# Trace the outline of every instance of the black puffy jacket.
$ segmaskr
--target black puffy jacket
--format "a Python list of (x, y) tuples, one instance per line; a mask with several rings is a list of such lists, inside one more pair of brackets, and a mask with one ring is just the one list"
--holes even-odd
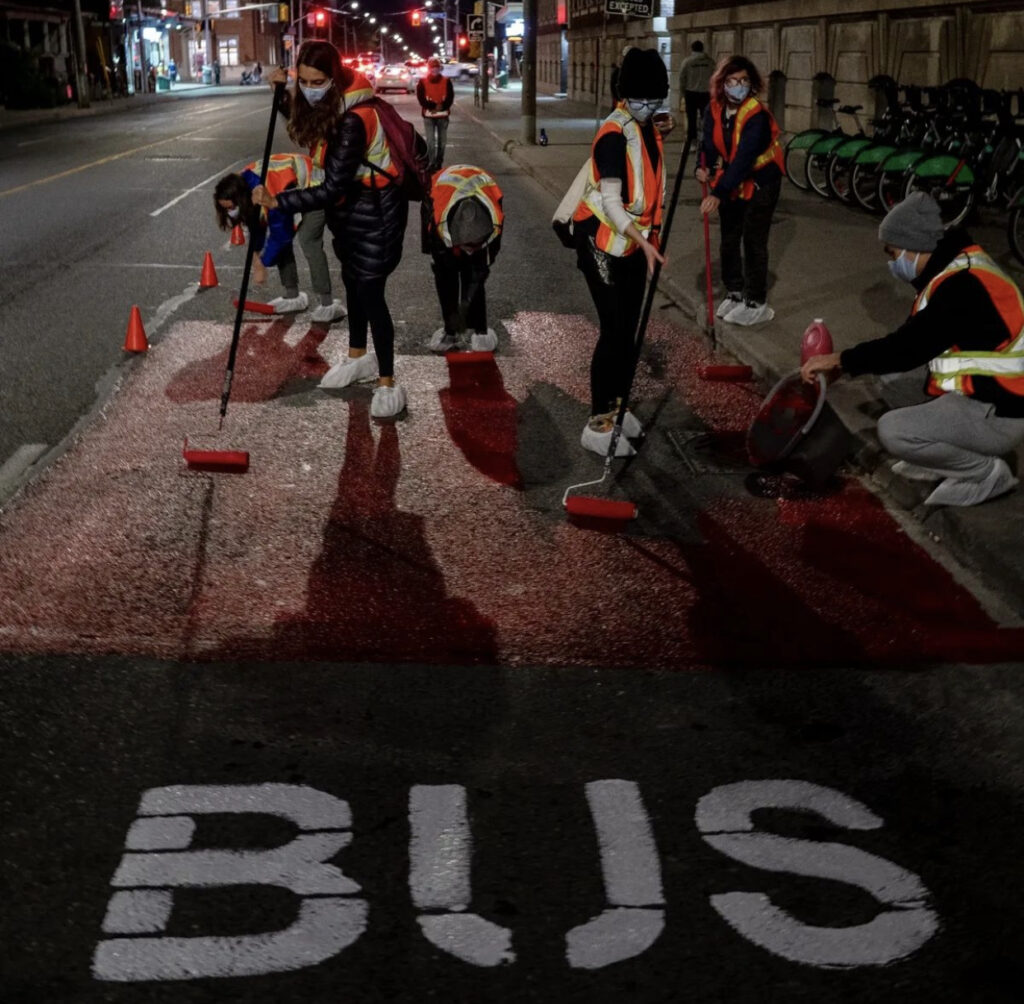
[(334, 238), (334, 247), (346, 273), (362, 280), (386, 277), (396, 268), (401, 258), (408, 213), (408, 202), (396, 185), (390, 183), (382, 188), (371, 188), (360, 183), (355, 176), (366, 155), (368, 137), (362, 119), (350, 109), (342, 115), (328, 139), (324, 183), (313, 187), (278, 194), (278, 207), (289, 212), (302, 212), (323, 209), (327, 214), (327, 224)]

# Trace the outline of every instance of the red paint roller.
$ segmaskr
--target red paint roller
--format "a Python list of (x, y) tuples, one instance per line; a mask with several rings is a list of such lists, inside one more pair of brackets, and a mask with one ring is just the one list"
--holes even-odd
[[(245, 300), (243, 303), (242, 310), (267, 315), (273, 315), (276, 313), (275, 309), (271, 304)], [(239, 305), (239, 299), (235, 298), (232, 304), (237, 308)]]

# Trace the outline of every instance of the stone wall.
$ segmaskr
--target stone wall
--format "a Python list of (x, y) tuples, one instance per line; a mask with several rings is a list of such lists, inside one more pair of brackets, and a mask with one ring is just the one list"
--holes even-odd
[(597, 103), (596, 85), (604, 102), (610, 103), (607, 89), (608, 73), (626, 41), (660, 49), (672, 79), (671, 106), (679, 108), (678, 67), (698, 39), (716, 59), (737, 52), (749, 56), (772, 86), (767, 97), (783, 129), (792, 132), (818, 124), (831, 125), (831, 115), (815, 107), (818, 94), (836, 95), (844, 104), (864, 105), (864, 125), (877, 111), (878, 95), (867, 86), (872, 77), (885, 73), (906, 84), (935, 85), (956, 77), (968, 77), (991, 89), (1024, 88), (1024, 12), (1018, 2), (1001, 8), (981, 0), (945, 5), (922, 0), (901, 4), (888, 0), (879, 0), (868, 7), (864, 0), (773, 0), (753, 4), (709, 6), (672, 15), (682, 4), (662, 0), (662, 16), (625, 23), (594, 14), (592, 0), (570, 4), (569, 53), (569, 98)]

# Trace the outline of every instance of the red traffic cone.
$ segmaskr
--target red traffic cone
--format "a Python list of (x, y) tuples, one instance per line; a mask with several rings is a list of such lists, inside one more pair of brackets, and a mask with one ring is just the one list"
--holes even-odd
[(230, 237), (230, 244), (237, 246), (245, 245), (246, 241), (245, 235), (241, 224), (236, 224), (232, 230)]
[(200, 289), (216, 287), (218, 284), (218, 280), (211, 253), (207, 251), (204, 258), (199, 285)]
[(123, 350), (127, 352), (143, 352), (148, 350), (149, 344), (144, 329), (138, 305), (132, 305)]

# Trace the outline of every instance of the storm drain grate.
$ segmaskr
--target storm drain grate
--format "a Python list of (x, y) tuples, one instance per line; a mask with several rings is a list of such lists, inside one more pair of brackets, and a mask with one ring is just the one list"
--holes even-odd
[(704, 432), (688, 430), (666, 430), (665, 434), (676, 454), (693, 475), (747, 475), (753, 470), (747, 454), (745, 432)]

